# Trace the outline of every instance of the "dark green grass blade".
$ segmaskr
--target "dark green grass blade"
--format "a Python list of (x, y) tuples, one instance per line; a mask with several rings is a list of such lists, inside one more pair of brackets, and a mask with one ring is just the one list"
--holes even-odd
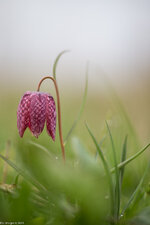
[(72, 126), (69, 131), (64, 141), (64, 144), (65, 146), (69, 138), (76, 126), (81, 117), (82, 114), (85, 106), (87, 96), (88, 84), (88, 65), (87, 63), (86, 76), (86, 81), (85, 86), (84, 93), (80, 109), (77, 115), (77, 116), (74, 121)]
[(17, 174), (17, 177), (16, 175), (14, 183), (17, 187), (18, 184), (19, 176), (21, 174)]
[[(142, 154), (150, 145), (150, 143), (148, 144), (143, 148), (135, 154), (123, 162), (117, 165), (118, 169), (120, 169), (125, 166), (132, 161)], [(114, 173), (115, 171), (115, 167), (111, 169), (111, 173)]]
[(55, 80), (56, 78), (56, 70), (58, 62), (61, 56), (66, 53), (70, 51), (69, 50), (65, 50), (61, 52), (60, 52), (58, 56), (56, 58), (54, 62), (53, 69), (53, 76)]
[[(124, 141), (122, 151), (121, 159), (121, 163), (125, 161), (126, 160), (127, 146), (127, 136), (126, 134)], [(121, 188), (124, 174), (124, 171), (125, 167), (123, 166), (120, 170), (120, 190)]]
[[(106, 136), (104, 136), (100, 141), (99, 146), (101, 147), (102, 144), (105, 139)], [(98, 150), (97, 152), (96, 150), (95, 159), (97, 159), (98, 154)]]
[(114, 161), (115, 167), (115, 176), (116, 180), (115, 195), (115, 219), (118, 220), (119, 213), (120, 207), (120, 190), (119, 175), (119, 170), (117, 165), (117, 161), (116, 152), (113, 139), (110, 129), (107, 122), (106, 123), (106, 124), (110, 138), (111, 143), (112, 147)]
[(106, 161), (103, 153), (97, 141), (87, 124), (86, 123), (86, 127), (96, 147), (98, 153), (102, 161), (106, 174), (108, 179), (110, 192), (111, 209), (111, 213), (113, 217), (114, 214), (114, 191), (112, 179), (108, 164), (107, 165), (107, 161)]
[(19, 174), (23, 177), (29, 182), (37, 188), (42, 191), (46, 191), (45, 187), (44, 187), (37, 181), (32, 177), (24, 172), (24, 171), (19, 168), (11, 161), (2, 155), (0, 153), (0, 158), (1, 158), (10, 166)]
[(146, 176), (149, 171), (150, 167), (150, 163), (149, 163), (146, 169), (145, 170), (145, 171), (138, 185), (133, 193), (125, 206), (122, 211), (121, 216), (123, 216), (126, 210), (130, 207), (131, 203), (133, 203), (133, 201), (137, 198), (135, 197), (139, 195), (138, 194), (140, 191), (142, 185)]

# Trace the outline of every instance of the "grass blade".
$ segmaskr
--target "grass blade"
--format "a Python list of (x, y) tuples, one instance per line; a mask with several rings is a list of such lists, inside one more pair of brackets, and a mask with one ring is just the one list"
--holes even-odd
[(75, 120), (74, 120), (73, 124), (68, 133), (64, 141), (64, 144), (65, 146), (70, 136), (75, 128), (77, 124), (80, 119), (83, 112), (86, 101), (87, 96), (88, 84), (88, 65), (87, 63), (86, 76), (86, 80), (84, 92), (83, 98), (80, 109)]
[(65, 50), (61, 52), (60, 52), (58, 56), (56, 58), (54, 62), (53, 69), (53, 76), (55, 80), (56, 78), (56, 70), (58, 62), (61, 56), (66, 53), (70, 51), (69, 50)]
[[(3, 183), (7, 182), (6, 181), (7, 173), (8, 168), (7, 167), (8, 165), (5, 161), (4, 166), (3, 173), (2, 182)], [(10, 140), (8, 140), (6, 144), (5, 155), (6, 158), (9, 158), (9, 156), (11, 144)]]
[(97, 141), (87, 124), (86, 123), (86, 127), (95, 145), (101, 159), (106, 173), (108, 179), (110, 192), (111, 208), (111, 213), (113, 217), (114, 214), (114, 191), (112, 179), (108, 164), (107, 165), (107, 161), (106, 161), (103, 153)]
[(129, 200), (122, 211), (121, 216), (123, 216), (125, 212), (129, 207), (133, 201), (140, 191), (140, 189), (148, 172), (149, 172), (150, 167), (150, 163), (149, 163), (146, 169), (145, 170), (145, 171), (137, 187), (131, 196)]
[(111, 143), (112, 147), (114, 161), (115, 167), (115, 173), (116, 181), (115, 196), (115, 215), (114, 215), (117, 222), (119, 216), (120, 204), (120, 189), (119, 174), (119, 170), (117, 164), (117, 160), (115, 148), (112, 135), (109, 127), (107, 122), (106, 120), (106, 124), (110, 138)]
[(24, 171), (19, 168), (11, 161), (2, 155), (0, 153), (0, 158), (1, 158), (10, 166), (15, 170), (23, 177), (33, 185), (37, 188), (42, 191), (46, 191), (45, 187), (43, 186), (37, 181), (32, 177), (24, 172)]
[(17, 174), (17, 177), (16, 175), (14, 183), (17, 187), (18, 184), (19, 176), (21, 174)]
[[(100, 140), (99, 144), (100, 148), (103, 143), (103, 141), (104, 141), (106, 136), (105, 136)], [(98, 154), (98, 150), (97, 152), (96, 150), (95, 159), (97, 159)]]
[[(121, 163), (125, 161), (126, 160), (127, 146), (127, 136), (126, 134), (124, 141), (122, 150)], [(120, 189), (121, 191), (122, 181), (123, 181), (124, 171), (125, 167), (123, 166), (120, 170)]]
[(29, 143), (37, 147), (42, 150), (51, 158), (52, 158), (52, 154), (48, 151), (48, 149), (41, 145), (32, 141), (29, 141)]
[[(142, 154), (150, 145), (150, 143), (148, 144), (143, 148), (135, 154), (123, 162), (117, 165), (118, 169), (120, 169), (125, 166), (132, 161)], [(111, 173), (115, 172), (115, 167), (111, 169)]]

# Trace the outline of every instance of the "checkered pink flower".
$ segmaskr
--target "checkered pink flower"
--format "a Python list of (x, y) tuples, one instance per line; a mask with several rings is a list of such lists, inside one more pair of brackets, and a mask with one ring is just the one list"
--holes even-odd
[(25, 131), (28, 126), (34, 136), (38, 138), (38, 137), (43, 130), (46, 121), (47, 130), (48, 134), (52, 137), (53, 140), (55, 140), (56, 120), (56, 111), (55, 102), (52, 96), (46, 93), (38, 92), (33, 92), (27, 91), (23, 96), (19, 104), (17, 112), (17, 125), (19, 132), (20, 136), (23, 137)]

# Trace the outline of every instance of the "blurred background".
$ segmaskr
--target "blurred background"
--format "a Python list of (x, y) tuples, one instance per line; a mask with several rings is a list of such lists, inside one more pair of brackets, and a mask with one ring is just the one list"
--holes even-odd
[[(150, 129), (150, 121), (149, 117), (150, 111), (149, 103), (150, 65), (150, 2), (147, 0), (132, 0), (120, 1), (116, 0), (112, 1), (106, 0), (78, 0), (74, 1), (64, 0), (25, 0), (0, 0), (0, 74), (1, 114), (8, 110), (8, 101), (12, 102), (12, 97), (16, 103), (16, 107), (22, 94), (27, 90), (36, 90), (38, 82), (43, 76), (52, 74), (52, 69), (53, 63), (57, 55), (63, 50), (70, 50), (70, 52), (65, 54), (61, 59), (57, 69), (57, 78), (61, 93), (63, 112), (69, 107), (70, 102), (76, 102), (76, 112), (78, 109), (84, 88), (85, 80), (85, 73), (87, 61), (89, 62), (89, 92), (88, 99), (90, 102), (88, 107), (92, 110), (91, 115), (97, 112), (98, 117), (104, 115), (102, 119), (106, 119), (106, 115), (109, 110), (109, 105), (105, 107), (106, 103), (103, 90), (107, 87), (108, 81), (119, 95), (140, 135), (145, 140), (149, 139)], [(43, 91), (50, 91), (48, 81), (43, 84)], [(54, 91), (51, 85), (51, 93)]]
[[(107, 121), (111, 131), (116, 152), (117, 163), (120, 162), (122, 152), (127, 150), (127, 158), (136, 153), (143, 147), (150, 142), (150, 29), (150, 0), (144, 0), (64, 0), (0, 0), (0, 144), (0, 155), (6, 156), (6, 161), (10, 160), (9, 167), (0, 159), (0, 221), (25, 221), (27, 225), (64, 224), (80, 224), (84, 225), (112, 223), (114, 218), (109, 216), (111, 198), (108, 193), (107, 176), (104, 176), (103, 166), (90, 136), (85, 126), (86, 121), (102, 149), (110, 168), (114, 167), (114, 155), (105, 121)], [(66, 155), (66, 164), (61, 164), (62, 160), (58, 130), (58, 122), (56, 128), (56, 141), (53, 142), (44, 130), (37, 140), (31, 133), (28, 128), (21, 140), (17, 128), (17, 107), (22, 96), (27, 90), (36, 91), (40, 79), (48, 75), (52, 75), (53, 64), (58, 54), (64, 50), (71, 50), (60, 58), (56, 73), (57, 80), (60, 91), (63, 135), (65, 139), (73, 123), (76, 119), (83, 101), (85, 91), (87, 63), (88, 63), (88, 89), (86, 103), (81, 117), (65, 145)], [(136, 192), (137, 198), (130, 208), (125, 219), (129, 219), (140, 214), (142, 219), (137, 223), (116, 223), (121, 224), (148, 225), (150, 220), (150, 178), (145, 179), (143, 175), (149, 159), (149, 150), (126, 167), (125, 176), (121, 192), (121, 201), (116, 201), (119, 206), (121, 202), (120, 218), (122, 218), (122, 211), (136, 187), (140, 192)], [(41, 91), (51, 93), (56, 100), (55, 90), (52, 83), (48, 80), (42, 83)], [(114, 193), (117, 200), (117, 176), (112, 176)], [(136, 186), (144, 181), (143, 188)], [(31, 189), (27, 186), (26, 181), (32, 184)], [(13, 194), (13, 190), (18, 192)], [(142, 222), (144, 217), (146, 222)]]

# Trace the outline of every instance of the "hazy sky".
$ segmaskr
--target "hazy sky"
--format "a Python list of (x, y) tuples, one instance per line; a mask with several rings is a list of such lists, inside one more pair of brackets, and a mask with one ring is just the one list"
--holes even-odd
[(144, 71), (149, 71), (150, 53), (150, 1), (142, 0), (89, 0), (75, 0), (77, 1), (66, 0), (0, 0), (0, 64), (1, 82), (9, 80), (12, 81), (19, 77), (19, 83), (23, 82), (23, 78), (31, 81), (31, 78), (39, 77), (50, 72), (53, 61), (58, 53), (65, 49), (70, 49), (71, 53), (66, 54), (61, 61), (59, 69), (59, 73), (65, 73), (75, 78), (81, 76), (85, 67), (86, 61), (89, 60), (95, 71), (99, 70), (105, 71), (109, 76), (113, 77), (119, 76), (121, 77), (138, 73), (140, 74)]

